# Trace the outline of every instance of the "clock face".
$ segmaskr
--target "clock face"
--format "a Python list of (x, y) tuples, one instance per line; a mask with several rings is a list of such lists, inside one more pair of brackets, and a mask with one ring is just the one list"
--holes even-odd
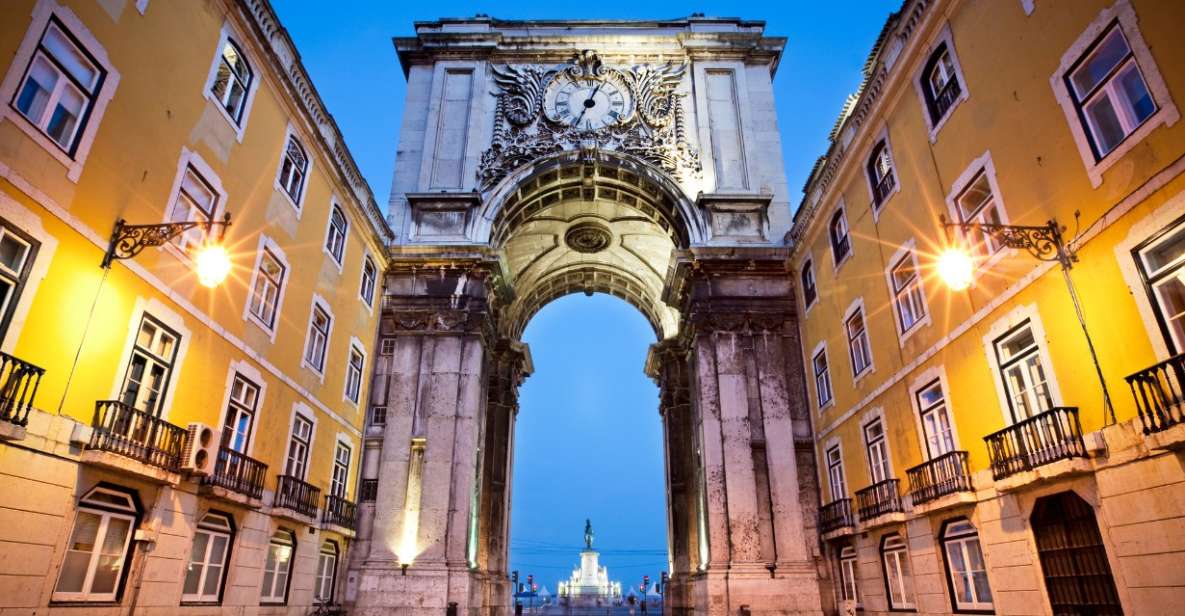
[(584, 131), (593, 131), (619, 123), (629, 118), (633, 111), (632, 102), (629, 91), (611, 79), (592, 79), (559, 77), (552, 83), (547, 92), (547, 116), (553, 121)]

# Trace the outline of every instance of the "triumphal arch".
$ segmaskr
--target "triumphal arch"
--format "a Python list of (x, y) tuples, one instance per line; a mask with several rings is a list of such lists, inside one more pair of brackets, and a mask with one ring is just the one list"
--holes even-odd
[(416, 23), (415, 36), (394, 39), (408, 85), (390, 206), (390, 221), (398, 237), (386, 278), (371, 404), (387, 407), (385, 426), (371, 433), (364, 458), (364, 489), (374, 501), (361, 505), (359, 545), (348, 576), (347, 595), (357, 614), (508, 614), (510, 603), (507, 539), (518, 387), (532, 371), (530, 353), (519, 338), (532, 315), (556, 297), (576, 292), (613, 294), (639, 309), (656, 332), (645, 368), (661, 388), (658, 409), (664, 423), (670, 578), (667, 609), (680, 614), (817, 614), (821, 609), (815, 532), (816, 484), (793, 292), (784, 239), (791, 217), (771, 83), (785, 40), (764, 35), (763, 22), (700, 17), (654, 22), (570, 21), (506, 21), (482, 17)]

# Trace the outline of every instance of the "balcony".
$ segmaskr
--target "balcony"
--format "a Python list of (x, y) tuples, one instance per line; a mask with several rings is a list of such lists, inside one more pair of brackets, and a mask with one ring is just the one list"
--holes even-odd
[(201, 493), (227, 501), (255, 508), (260, 507), (267, 468), (267, 465), (232, 449), (221, 447), (218, 452), (214, 469), (211, 474), (201, 479)]
[[(1076, 407), (1054, 407), (1047, 411), (1024, 420), (985, 437), (997, 490), (1005, 491), (1032, 482), (1083, 470), (1089, 465)], [(1063, 460), (1070, 461), (1055, 468), (1040, 469)], [(998, 482), (1017, 477), (1004, 483)], [(1075, 461), (1083, 464), (1074, 465)]]
[(878, 208), (889, 198), (896, 186), (895, 172), (890, 171), (878, 181), (874, 188), (874, 205)]
[(907, 477), (909, 481), (911, 503), (915, 512), (926, 512), (975, 501), (974, 497), (967, 451), (952, 451), (907, 470)]
[(961, 86), (957, 78), (952, 77), (944, 86), (942, 90), (936, 95), (933, 101), (931, 111), (931, 118), (932, 122), (936, 123), (944, 117), (962, 93)]
[(378, 480), (376, 479), (365, 479), (361, 481), (359, 499), (362, 503), (375, 501), (377, 496)]
[(320, 489), (294, 477), (286, 475), (278, 475), (276, 489), (273, 502), (273, 513), (278, 516), (310, 525), (315, 523), (317, 515), (317, 505), (320, 495)]
[(0, 439), (9, 440), (19, 440), (24, 438), (29, 415), (44, 369), (0, 351)]
[(116, 400), (96, 401), (91, 435), (81, 461), (133, 474), (162, 483), (177, 484), (180, 479), (181, 456), (187, 432), (182, 428)]
[(904, 520), (904, 510), (898, 489), (899, 479), (886, 479), (856, 492), (856, 504), (862, 530)]
[(325, 496), (325, 506), (322, 513), (322, 528), (353, 537), (357, 526), (357, 505), (341, 496), (330, 494)]
[(855, 525), (855, 520), (852, 514), (851, 499), (845, 498), (836, 500), (820, 508), (819, 513), (819, 531), (825, 539), (830, 539), (851, 534)]
[(1185, 447), (1185, 384), (1185, 352), (1126, 377), (1134, 398), (1143, 432), (1153, 449), (1180, 449)]

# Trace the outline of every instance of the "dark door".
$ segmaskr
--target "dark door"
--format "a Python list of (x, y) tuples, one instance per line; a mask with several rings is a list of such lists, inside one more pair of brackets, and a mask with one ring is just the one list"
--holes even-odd
[(1055, 616), (1118, 616), (1123, 614), (1093, 509), (1074, 492), (1064, 492), (1037, 500), (1031, 520), (1048, 595)]

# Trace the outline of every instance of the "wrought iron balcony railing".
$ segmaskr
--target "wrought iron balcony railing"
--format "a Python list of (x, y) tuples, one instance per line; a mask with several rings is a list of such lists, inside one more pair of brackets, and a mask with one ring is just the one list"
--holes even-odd
[(319, 488), (291, 476), (281, 474), (277, 476), (277, 486), (273, 506), (277, 508), (285, 508), (309, 517), (316, 517), (320, 492)]
[(985, 437), (991, 462), (993, 477), (998, 480), (1060, 460), (1086, 456), (1077, 407), (1054, 407), (1047, 411), (1024, 420)]
[(879, 180), (874, 189), (874, 202), (878, 207), (885, 202), (895, 188), (896, 182), (895, 173), (891, 171)]
[(851, 501), (850, 497), (836, 500), (821, 507), (819, 511), (819, 532), (825, 534), (842, 528), (854, 526), (855, 520), (852, 514)]
[(378, 479), (364, 479), (361, 483), (359, 494), (359, 502), (375, 502), (377, 495)]
[(914, 505), (920, 505), (946, 495), (972, 490), (971, 478), (967, 451), (952, 451), (907, 470), (911, 500)]
[(96, 401), (93, 423), (94, 430), (88, 448), (117, 454), (174, 472), (180, 471), (181, 455), (186, 436), (186, 430), (116, 400)]
[(0, 420), (7, 421), (19, 426), (27, 426), (28, 418), (44, 369), (0, 351)]
[(201, 482), (205, 485), (218, 486), (257, 499), (261, 499), (267, 470), (267, 465), (232, 449), (221, 447), (218, 453), (213, 473), (203, 478)]
[(1150, 434), (1162, 431), (1181, 423), (1185, 422), (1185, 352), (1126, 377), (1136, 403), (1144, 434)]
[(341, 497), (331, 494), (325, 495), (325, 505), (322, 515), (322, 523), (331, 524), (352, 530), (356, 530), (357, 512), (356, 504)]
[(954, 103), (962, 93), (961, 86), (957, 78), (952, 76), (940, 92), (936, 94), (931, 111), (931, 119), (934, 123), (943, 118)]
[(885, 514), (904, 511), (898, 489), (899, 479), (886, 479), (856, 492), (855, 496), (859, 518), (866, 521)]

